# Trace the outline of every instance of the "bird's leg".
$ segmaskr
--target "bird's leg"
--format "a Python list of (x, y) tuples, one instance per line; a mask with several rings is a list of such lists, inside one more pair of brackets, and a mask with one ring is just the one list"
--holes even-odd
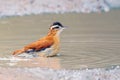
[(52, 57), (56, 55), (57, 55), (58, 51), (59, 53), (59, 48), (54, 48), (56, 49), (50, 49), (50, 50), (46, 52), (42, 52), (38, 55), (41, 57)]
[(51, 53), (46, 55), (47, 57), (51, 57), (56, 56), (59, 51), (59, 48), (55, 48), (57, 49), (54, 49)]

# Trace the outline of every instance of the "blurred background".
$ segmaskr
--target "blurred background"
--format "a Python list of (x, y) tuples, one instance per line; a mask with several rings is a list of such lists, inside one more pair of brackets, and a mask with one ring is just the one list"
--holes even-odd
[(48, 13), (59, 13), (72, 12), (83, 13), (98, 12), (104, 11), (106, 12), (110, 11), (111, 8), (119, 8), (120, 6), (120, 1), (118, 0), (0, 0), (0, 17), (9, 16), (14, 16), (18, 15), (20, 16), (33, 14)]

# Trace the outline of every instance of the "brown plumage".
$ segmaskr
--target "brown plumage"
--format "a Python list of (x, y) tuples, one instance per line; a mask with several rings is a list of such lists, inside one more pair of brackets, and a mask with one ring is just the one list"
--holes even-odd
[[(49, 31), (47, 35), (47, 36), (44, 37), (40, 39), (39, 40), (29, 44), (22, 48), (23, 49), (16, 50), (11, 54), (16, 55), (18, 55), (23, 53), (36, 52), (42, 52), (38, 55), (47, 57), (51, 56), (55, 56), (59, 51), (59, 35), (60, 33), (64, 28), (61, 23), (57, 22), (54, 22), (51, 26)], [(48, 53), (44, 52), (45, 50), (48, 52), (49, 52), (49, 53)], [(47, 50), (47, 49), (50, 50), (48, 51)]]

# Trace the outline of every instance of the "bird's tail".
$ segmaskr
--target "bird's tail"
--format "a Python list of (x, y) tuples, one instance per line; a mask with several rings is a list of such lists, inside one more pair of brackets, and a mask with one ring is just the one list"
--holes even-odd
[(25, 52), (24, 48), (22, 49), (16, 50), (11, 54), (13, 55), (17, 55), (21, 54)]

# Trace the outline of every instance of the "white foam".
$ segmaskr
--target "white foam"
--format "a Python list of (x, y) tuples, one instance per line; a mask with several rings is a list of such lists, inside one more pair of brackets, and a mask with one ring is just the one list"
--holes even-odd
[(10, 66), (14, 66), (18, 64), (16, 63), (10, 62), (12, 63), (5, 63)]
[(3, 63), (9, 66), (13, 66), (17, 65), (18, 62), (22, 61), (26, 61), (30, 60), (26, 58), (22, 58), (11, 56), (7, 57), (0, 57), (0, 61), (8, 61)]
[(12, 61), (10, 62), (15, 61), (28, 61), (30, 59), (25, 59), (12, 56), (10, 57), (0, 57), (0, 60), (3, 61)]

